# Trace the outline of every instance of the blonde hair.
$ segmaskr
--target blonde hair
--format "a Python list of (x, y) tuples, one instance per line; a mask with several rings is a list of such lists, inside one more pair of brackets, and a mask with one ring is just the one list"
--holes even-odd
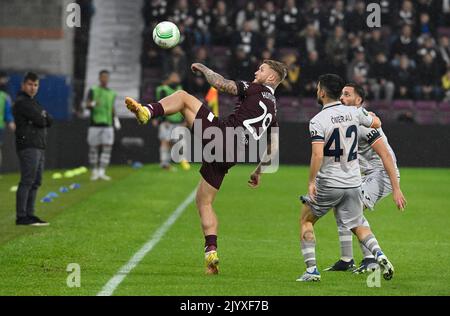
[(279, 78), (279, 83), (283, 81), (286, 78), (288, 69), (285, 63), (273, 60), (264, 60), (263, 63), (268, 65), (270, 68), (276, 72)]

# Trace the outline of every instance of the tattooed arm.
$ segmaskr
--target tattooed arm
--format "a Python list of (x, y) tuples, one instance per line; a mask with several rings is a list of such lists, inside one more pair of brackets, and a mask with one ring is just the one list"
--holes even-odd
[(233, 95), (238, 95), (238, 89), (236, 84), (234, 81), (225, 79), (222, 75), (218, 74), (210, 69), (204, 65), (200, 63), (194, 63), (191, 67), (192, 71), (197, 72), (195, 71), (201, 72), (209, 83), (211, 85), (220, 91)]

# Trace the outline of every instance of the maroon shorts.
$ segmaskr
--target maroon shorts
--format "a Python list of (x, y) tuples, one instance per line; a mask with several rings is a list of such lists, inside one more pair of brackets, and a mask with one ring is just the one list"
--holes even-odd
[[(225, 162), (209, 162), (203, 161), (201, 166), (200, 172), (204, 180), (209, 184), (218, 190), (219, 190), (225, 176), (230, 168), (235, 165), (235, 163)], [(213, 115), (213, 114), (205, 104), (203, 104), (197, 113), (192, 129), (194, 130), (194, 126), (200, 122), (202, 123), (202, 133), (209, 127), (217, 127), (225, 131), (225, 124), (219, 119)], [(210, 141), (208, 140), (204, 141), (202, 138), (202, 148), (206, 145), (204, 144)], [(200, 137), (202, 135), (195, 135)]]

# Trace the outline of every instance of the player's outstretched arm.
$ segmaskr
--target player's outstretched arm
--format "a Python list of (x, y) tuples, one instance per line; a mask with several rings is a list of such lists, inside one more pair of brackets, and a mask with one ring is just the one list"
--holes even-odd
[(236, 84), (234, 81), (225, 79), (223, 76), (213, 71), (204, 65), (200, 63), (194, 63), (191, 67), (192, 71), (195, 72), (197, 71), (202, 73), (205, 77), (209, 84), (214, 87), (220, 91), (233, 95), (238, 95), (238, 89)]
[(397, 176), (395, 165), (392, 157), (385, 143), (384, 143), (381, 138), (379, 140), (372, 144), (372, 147), (381, 159), (390, 179), (391, 185), (393, 189), (392, 193), (394, 202), (399, 210), (403, 211), (406, 206), (407, 202), (400, 188), (400, 185)]
[(262, 172), (262, 169), (264, 165), (270, 164), (271, 161), (278, 152), (279, 148), (278, 141), (278, 135), (274, 133), (273, 133), (269, 136), (271, 136), (270, 151), (268, 150), (265, 152), (260, 162), (256, 168), (252, 173), (250, 176), (250, 180), (248, 181), (248, 185), (252, 188), (257, 188), (259, 185)]

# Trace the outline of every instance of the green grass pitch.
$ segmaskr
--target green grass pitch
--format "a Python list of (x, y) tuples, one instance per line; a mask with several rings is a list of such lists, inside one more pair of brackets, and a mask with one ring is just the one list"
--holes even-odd
[[(307, 295), (450, 295), (450, 169), (401, 169), (401, 185), (408, 201), (408, 207), (404, 213), (397, 211), (390, 197), (380, 202), (375, 211), (366, 214), (383, 249), (395, 266), (396, 273), (392, 281), (381, 280), (381, 287), (367, 287), (366, 276), (323, 271), (321, 283), (305, 284), (294, 281), (304, 270), (298, 239), (299, 195), (305, 193), (308, 168), (281, 166), (277, 173), (263, 176), (261, 188), (253, 190), (246, 186), (252, 166), (240, 166), (232, 169), (226, 178), (214, 205), (219, 218), (219, 239), (220, 275), (211, 277), (204, 276), (203, 239), (195, 203), (190, 204), (161, 240), (126, 277), (116, 290), (113, 295), (165, 295), (169, 296), (246, 295), (250, 296)], [(52, 223), (49, 227), (16, 227), (14, 223), (15, 215), (15, 195), (8, 190), (18, 182), (18, 174), (3, 175), (0, 182), (0, 295), (96, 295), (116, 273), (151, 237), (195, 187), (199, 180), (198, 165), (190, 171), (166, 172), (153, 165), (136, 170), (129, 167), (114, 167), (110, 169), (111, 182), (90, 182), (87, 174), (71, 179), (51, 180), (51, 172), (46, 172), (39, 198), (63, 185), (78, 181), (82, 188), (62, 194), (52, 203), (37, 203), (38, 215)], [(336, 226), (331, 212), (316, 225), (318, 267), (322, 270), (338, 258), (339, 252)], [(70, 262), (79, 264), (81, 271), (81, 287), (67, 287), (66, 280), (70, 273), (65, 270)], [(362, 258), (358, 246), (354, 240), (354, 251), (357, 262)]]

